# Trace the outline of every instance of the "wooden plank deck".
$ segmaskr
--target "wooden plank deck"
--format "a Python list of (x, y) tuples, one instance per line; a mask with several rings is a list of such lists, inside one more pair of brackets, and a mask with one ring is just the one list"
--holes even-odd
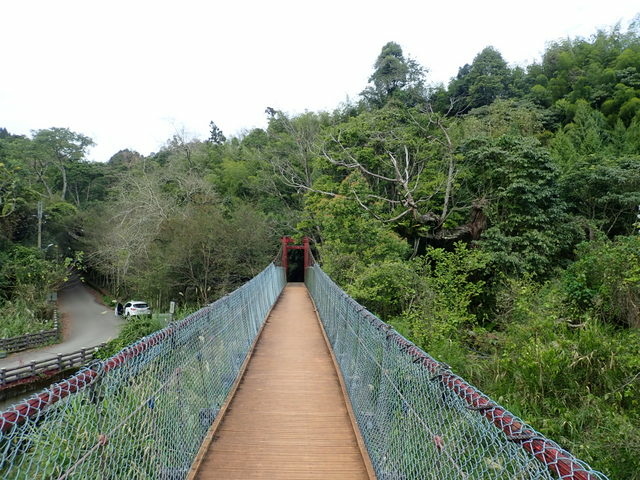
[(374, 478), (370, 463), (360, 448), (361, 442), (353, 425), (334, 364), (305, 286), (301, 283), (288, 283), (271, 313), (257, 343), (244, 375), (221, 421), (211, 436), (212, 440), (191, 477), (201, 480), (216, 479), (365, 479)]

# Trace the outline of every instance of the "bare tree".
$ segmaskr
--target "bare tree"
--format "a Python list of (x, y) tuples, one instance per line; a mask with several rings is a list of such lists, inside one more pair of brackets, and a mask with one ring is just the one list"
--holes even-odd
[(268, 160), (276, 174), (285, 185), (299, 192), (312, 191), (330, 196), (337, 196), (332, 192), (320, 190), (313, 187), (314, 175), (313, 160), (319, 156), (318, 138), (322, 125), (316, 114), (308, 113), (297, 117), (292, 120), (280, 111), (273, 111), (272, 120), (277, 127), (271, 134), (280, 136), (281, 150), (270, 154)]
[[(354, 148), (342, 141), (341, 131), (331, 136), (329, 144), (322, 149), (322, 155), (331, 165), (360, 172), (372, 187), (373, 192), (361, 194), (352, 189), (351, 193), (360, 206), (382, 222), (391, 223), (410, 218), (415, 224), (431, 226), (430, 232), (420, 236), (434, 239), (453, 240), (469, 236), (475, 237), (484, 227), (483, 202), (457, 199), (455, 187), (459, 173), (455, 148), (451, 135), (443, 117), (434, 113), (430, 108), (419, 118), (410, 114), (410, 120), (431, 147), (430, 152), (411, 152), (408, 144), (392, 131), (370, 132), (370, 138), (377, 145), (382, 145), (383, 154), (377, 156), (375, 164), (371, 165), (359, 159)], [(453, 212), (470, 211), (470, 222), (454, 228), (445, 228), (445, 224)], [(387, 206), (380, 209), (380, 204)]]
[(91, 253), (88, 260), (111, 281), (114, 291), (118, 291), (126, 282), (127, 278), (136, 266), (149, 260), (152, 243), (158, 238), (164, 223), (178, 213), (179, 205), (162, 187), (169, 179), (185, 188), (185, 195), (190, 198), (198, 188), (193, 184), (199, 184), (201, 188), (209, 188), (203, 179), (189, 179), (186, 173), (181, 177), (172, 172), (158, 171), (149, 173), (137, 172), (123, 173), (115, 192), (115, 201), (109, 205), (109, 211), (103, 216), (95, 220), (95, 224), (88, 233), (91, 245)]

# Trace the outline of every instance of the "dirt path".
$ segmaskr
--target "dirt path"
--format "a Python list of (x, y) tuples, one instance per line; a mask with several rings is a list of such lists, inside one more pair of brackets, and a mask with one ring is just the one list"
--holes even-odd
[(283, 292), (269, 318), (239, 387), (200, 467), (197, 478), (201, 480), (212, 479), (369, 479), (350, 419), (336, 372), (304, 284), (289, 283)]
[(25, 351), (12, 354), (0, 360), (0, 368), (9, 368), (27, 364), (32, 361), (42, 360), (53, 357), (60, 353), (69, 353), (85, 347), (92, 347), (116, 337), (119, 332), (122, 320), (114, 315), (114, 310), (97, 302), (93, 292), (78, 279), (74, 278), (60, 291), (58, 303), (59, 312), (64, 324), (63, 332), (64, 338), (63, 342), (38, 349)]

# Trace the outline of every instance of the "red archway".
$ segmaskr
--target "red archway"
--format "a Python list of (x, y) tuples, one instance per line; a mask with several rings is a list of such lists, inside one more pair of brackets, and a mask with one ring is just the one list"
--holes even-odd
[(289, 261), (288, 255), (290, 250), (303, 250), (304, 262), (304, 271), (306, 275), (306, 269), (312, 265), (312, 258), (310, 250), (310, 239), (307, 237), (303, 237), (302, 245), (296, 245), (293, 238), (286, 236), (281, 238), (282, 250), (282, 266), (284, 269), (286, 275), (288, 271)]

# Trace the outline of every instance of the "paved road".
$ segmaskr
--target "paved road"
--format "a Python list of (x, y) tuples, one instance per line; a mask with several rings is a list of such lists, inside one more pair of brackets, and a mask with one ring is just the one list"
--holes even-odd
[(104, 306), (97, 302), (89, 289), (78, 279), (74, 278), (65, 286), (59, 294), (58, 308), (65, 325), (63, 342), (34, 350), (29, 350), (8, 355), (5, 359), (0, 359), (0, 368), (9, 368), (26, 364), (32, 361), (42, 360), (53, 357), (60, 353), (69, 353), (85, 347), (92, 347), (113, 338), (118, 335), (123, 320), (115, 316), (113, 309)]

